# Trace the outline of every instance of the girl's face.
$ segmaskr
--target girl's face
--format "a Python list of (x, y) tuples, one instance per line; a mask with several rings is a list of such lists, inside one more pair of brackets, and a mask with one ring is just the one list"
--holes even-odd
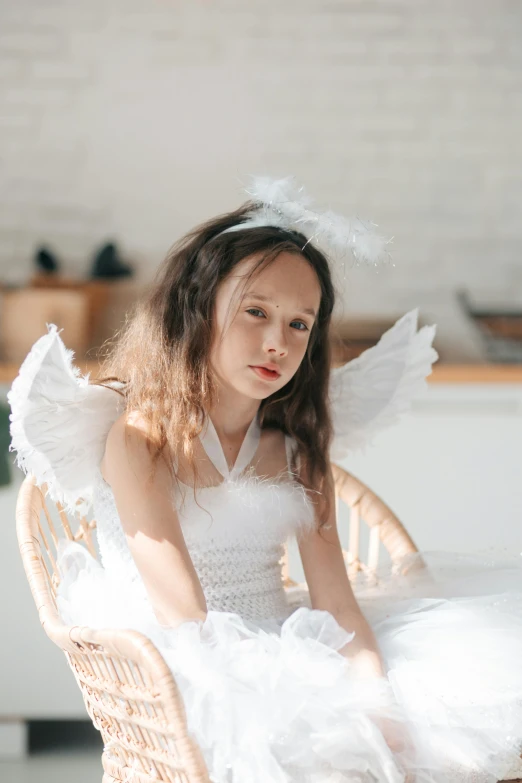
[[(296, 372), (305, 354), (311, 331), (319, 310), (321, 291), (319, 281), (311, 265), (300, 255), (283, 252), (249, 282), (246, 289), (241, 293), (245, 276), (255, 264), (257, 255), (243, 259), (220, 285), (217, 292), (214, 315), (214, 335), (211, 353), (211, 364), (221, 385), (251, 398), (264, 399), (287, 384)], [(278, 373), (265, 378), (262, 371), (253, 369), (267, 363), (277, 366)]]

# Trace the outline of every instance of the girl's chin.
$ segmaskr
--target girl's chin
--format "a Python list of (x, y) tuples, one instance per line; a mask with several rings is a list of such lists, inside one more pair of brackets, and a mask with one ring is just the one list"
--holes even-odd
[(262, 400), (270, 396), (276, 390), (271, 388), (271, 384), (265, 383), (253, 373), (249, 372), (251, 376), (246, 383), (243, 377), (239, 382), (232, 381), (220, 376), (219, 383), (224, 390), (247, 397), (251, 399)]
[(260, 380), (256, 383), (255, 378), (248, 386), (248, 392), (245, 388), (244, 394), (245, 393), (250, 397), (257, 400), (262, 400), (267, 398), (277, 390), (272, 385), (267, 383), (263, 384)]

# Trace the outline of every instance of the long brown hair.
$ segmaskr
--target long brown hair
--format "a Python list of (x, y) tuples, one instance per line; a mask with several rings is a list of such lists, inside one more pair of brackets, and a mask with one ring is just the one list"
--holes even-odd
[[(146, 423), (147, 435), (154, 456), (153, 465), (166, 448), (173, 454), (183, 453), (192, 468), (195, 487), (198, 475), (193, 453), (193, 440), (201, 432), (204, 420), (216, 397), (216, 387), (211, 370), (210, 357), (215, 300), (218, 287), (242, 260), (255, 254), (259, 256), (246, 278), (245, 284), (283, 252), (295, 253), (305, 258), (315, 271), (321, 288), (320, 308), (310, 335), (306, 353), (296, 373), (286, 385), (260, 403), (259, 420), (261, 428), (276, 428), (295, 438), (302, 467), (300, 482), (315, 493), (323, 493), (329, 478), (329, 452), (332, 430), (328, 401), (330, 366), (330, 345), (328, 336), (335, 295), (327, 258), (300, 233), (270, 226), (250, 228), (222, 234), (224, 230), (245, 221), (256, 204), (248, 202), (238, 209), (214, 218), (195, 228), (174, 245), (159, 268), (150, 290), (128, 315), (125, 324), (105, 346), (100, 383), (123, 382), (127, 411), (137, 411)], [(318, 494), (321, 525), (326, 521), (329, 509), (323, 505), (325, 498)]]

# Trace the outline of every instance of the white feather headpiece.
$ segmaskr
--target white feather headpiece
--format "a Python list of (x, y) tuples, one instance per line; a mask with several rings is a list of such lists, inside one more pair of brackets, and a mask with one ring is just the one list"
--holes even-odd
[(253, 177), (250, 185), (244, 191), (257, 203), (246, 220), (220, 232), (224, 233), (262, 226), (275, 226), (300, 232), (329, 258), (336, 263), (343, 263), (351, 255), (355, 261), (355, 266), (364, 263), (376, 266), (391, 261), (387, 246), (391, 240), (386, 240), (376, 232), (376, 225), (356, 217), (347, 218), (328, 210), (321, 212), (311, 209), (312, 201), (303, 188), (296, 185), (293, 176), (275, 180), (265, 176)]

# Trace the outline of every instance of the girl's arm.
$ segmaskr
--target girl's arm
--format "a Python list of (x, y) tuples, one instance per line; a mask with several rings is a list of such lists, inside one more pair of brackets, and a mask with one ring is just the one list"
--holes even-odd
[(384, 676), (384, 668), (380, 652), (372, 630), (362, 613), (355, 597), (348, 577), (338, 533), (335, 515), (335, 494), (333, 474), (330, 469), (327, 491), (330, 502), (330, 517), (320, 531), (315, 530), (306, 534), (298, 541), (299, 549), (313, 609), (325, 610), (331, 613), (342, 627), (349, 632), (355, 632), (355, 638), (339, 652), (351, 659), (363, 675)]
[(102, 467), (103, 476), (110, 485), (114, 495), (118, 512), (130, 550), (143, 581), (157, 618), (162, 625), (174, 627), (188, 619), (205, 620), (207, 609), (202, 588), (185, 543), (174, 501), (171, 475), (163, 458), (158, 461), (153, 479), (150, 479), (152, 458), (147, 448), (147, 437), (144, 427), (137, 418), (123, 415), (114, 424), (109, 432)]

